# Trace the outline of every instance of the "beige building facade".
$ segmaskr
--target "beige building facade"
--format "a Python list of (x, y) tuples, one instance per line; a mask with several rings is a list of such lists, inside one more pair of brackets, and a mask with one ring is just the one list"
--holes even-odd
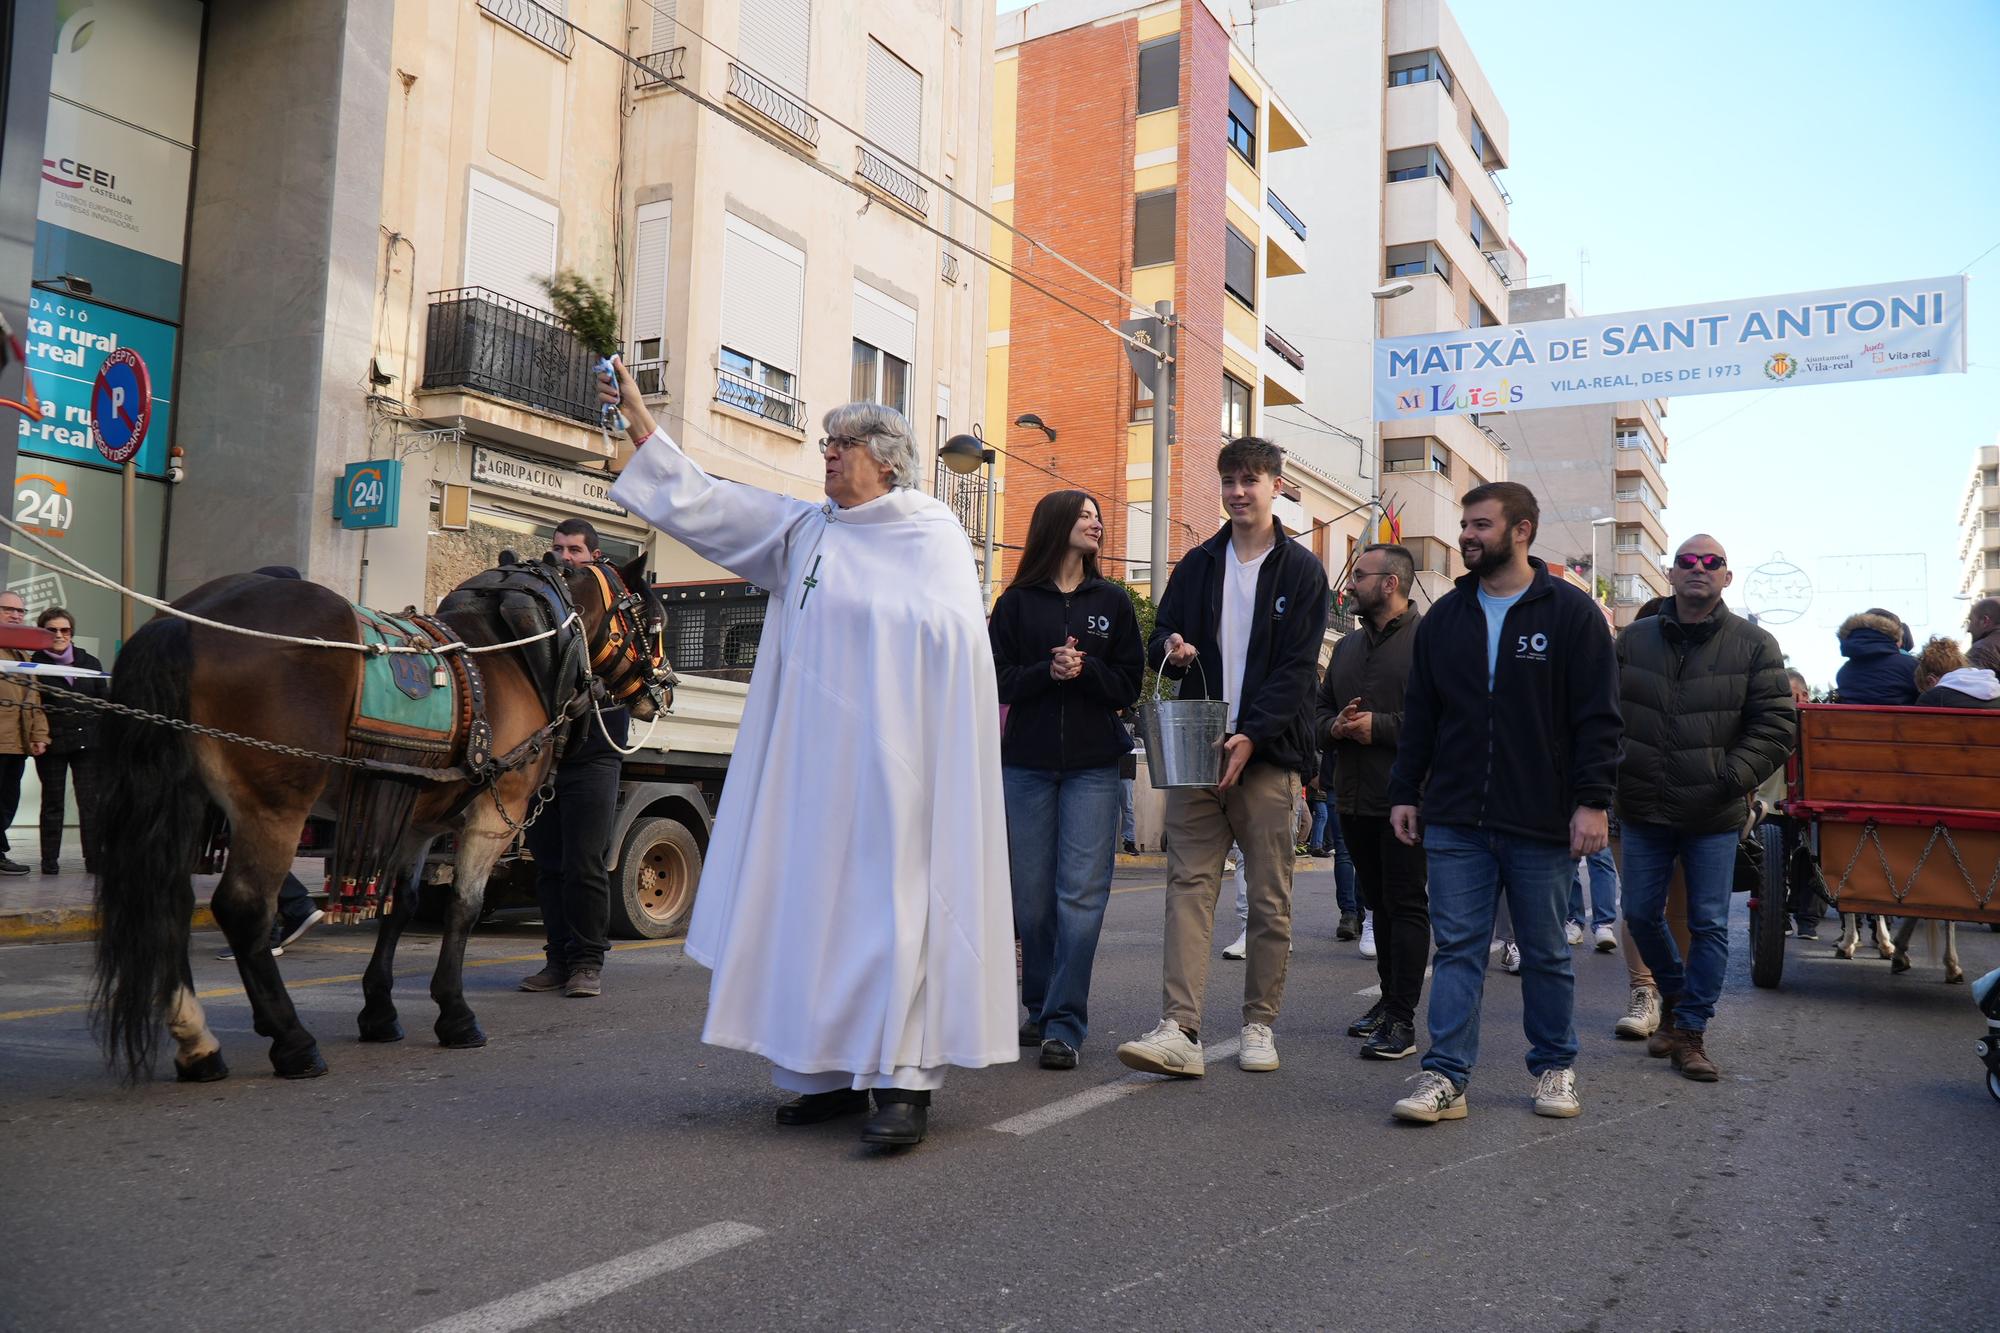
[(1961, 534), (1959, 553), (1962, 565), (1958, 594), (1966, 598), (2000, 597), (2000, 445), (1987, 445), (1976, 450), (1973, 468), (1962, 501), (1958, 517)]

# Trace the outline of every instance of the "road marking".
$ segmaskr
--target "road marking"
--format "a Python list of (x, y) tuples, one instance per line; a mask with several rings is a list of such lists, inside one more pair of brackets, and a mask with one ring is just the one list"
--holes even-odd
[[(1383, 992), (1379, 983), (1355, 992), (1358, 997), (1379, 998)], [(1427, 980), (1433, 976), (1434, 968), (1426, 967), (1423, 977)]]
[[(90, 1006), (85, 1002), (50, 1007), (0, 1012), (0, 1023), (88, 1011)], [(364, 974), (356, 973), (324, 977), (285, 981), (286, 991), (357, 982), (363, 979)], [(546, 961), (542, 951), (531, 954), (465, 960), (463, 967), (474, 968)], [(620, 942), (610, 946), (614, 952), (675, 946), (684, 943), (685, 937), (673, 937), (668, 939)], [(196, 998), (204, 1000), (245, 996), (242, 987), (217, 987), (196, 992)], [(396, 973), (396, 980), (410, 980), (430, 975), (434, 968)]]
[[(1063, 1122), (1147, 1088), (1176, 1080), (1166, 1076), (1136, 1072), (1123, 1077), (991, 1125), (992, 1130), (1023, 1137)], [(1240, 1037), (1204, 1047), (1204, 1060), (1222, 1060), (1234, 1055), (1240, 1047)]]
[(538, 1324), (665, 1273), (672, 1272), (764, 1236), (764, 1230), (741, 1222), (721, 1222), (691, 1231), (651, 1246), (542, 1284), (479, 1307), (423, 1326), (417, 1333), (509, 1333)]

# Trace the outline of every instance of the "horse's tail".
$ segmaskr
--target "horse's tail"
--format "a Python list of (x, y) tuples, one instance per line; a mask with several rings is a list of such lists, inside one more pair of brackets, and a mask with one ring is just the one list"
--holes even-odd
[[(99, 840), (95, 892), (98, 926), (92, 1018), (109, 1063), (131, 1082), (149, 1073), (170, 1008), (189, 975), (188, 954), (194, 897), (192, 875), (208, 802), (183, 732), (107, 710), (101, 721), (101, 751), (112, 758), (100, 777), (99, 806), (118, 825), (117, 833)], [(188, 623), (163, 615), (143, 627), (122, 647), (113, 676), (111, 699), (131, 707), (180, 719), (188, 716), (192, 655)]]

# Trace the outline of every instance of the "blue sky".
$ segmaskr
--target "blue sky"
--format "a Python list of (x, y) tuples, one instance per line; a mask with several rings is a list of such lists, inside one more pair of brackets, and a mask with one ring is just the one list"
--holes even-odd
[[(1511, 233), (1528, 254), (1532, 278), (1567, 282), (1590, 314), (1952, 274), (2000, 240), (2000, 5), (1988, 0), (1928, 0), (1921, 4), (1689, 2), (1673, 6), (1596, 0), (1452, 0), (1453, 9), (1511, 120)], [(2000, 250), (1971, 267), (1969, 370), (1965, 375), (1686, 398), (1670, 403), (1667, 527), (1674, 542), (1703, 529), (1722, 540), (1739, 575), (1730, 600), (1741, 609), (1747, 573), (1782, 556), (1814, 583), (1813, 603), (1795, 622), (1770, 628), (1814, 683), (1829, 684), (1840, 661), (1832, 627), (1848, 612), (1885, 604), (1924, 634), (1962, 630), (1956, 517), (1975, 447), (2000, 438), (2000, 350), (1986, 298), (2000, 287)], [(1513, 477), (1534, 485), (1533, 464), (1516, 456)]]

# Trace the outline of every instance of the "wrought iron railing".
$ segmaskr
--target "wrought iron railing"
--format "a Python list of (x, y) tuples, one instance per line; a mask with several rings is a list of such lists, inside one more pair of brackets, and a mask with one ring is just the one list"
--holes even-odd
[(1486, 173), (1503, 202), (1511, 207), (1513, 201), (1509, 192), (1499, 177), (1497, 168), (1489, 168)]
[(686, 48), (682, 46), (651, 53), (638, 57), (638, 62), (647, 72), (636, 77), (640, 88), (657, 87), (683, 78)]
[(627, 368), (644, 397), (664, 396), (667, 392), (666, 383), (666, 373), (668, 362), (664, 359), (629, 362)]
[(1267, 326), (1264, 331), (1265, 346), (1274, 352), (1283, 360), (1297, 370), (1303, 372), (1305, 368), (1305, 355), (1274, 330)]
[(1267, 188), (1267, 201), (1271, 207), (1286, 224), (1291, 231), (1302, 241), (1307, 240), (1307, 225), (1284, 202), (1274, 191)]
[(921, 215), (928, 213), (928, 193), (919, 183), (865, 145), (860, 145), (857, 173), (861, 178)]
[(423, 389), (463, 388), (485, 393), (593, 426), (600, 423), (593, 358), (571, 332), (559, 325), (552, 313), (477, 286), (433, 293), (428, 315)]
[(942, 251), (940, 269), (940, 275), (943, 281), (949, 284), (955, 284), (959, 281), (960, 269), (960, 261), (955, 251), (949, 248)]
[(724, 367), (718, 366), (715, 400), (796, 430), (803, 430), (805, 419), (804, 404), (800, 399), (740, 375)]
[(962, 474), (951, 471), (940, 458), (935, 467), (934, 493), (937, 499), (947, 506), (965, 529), (971, 542), (983, 548), (986, 536), (986, 522), (988, 479), (984, 471)]
[(566, 57), (573, 53), (574, 30), (568, 21), (533, 0), (479, 0), (480, 9), (521, 32), (533, 40)]
[(731, 62), (727, 92), (798, 138), (816, 147), (819, 140), (819, 120), (790, 95), (735, 62)]
[(1513, 281), (1506, 264), (1502, 258), (1500, 252), (1493, 250), (1482, 250), (1483, 256), (1502, 281), (1503, 286), (1511, 288)]

